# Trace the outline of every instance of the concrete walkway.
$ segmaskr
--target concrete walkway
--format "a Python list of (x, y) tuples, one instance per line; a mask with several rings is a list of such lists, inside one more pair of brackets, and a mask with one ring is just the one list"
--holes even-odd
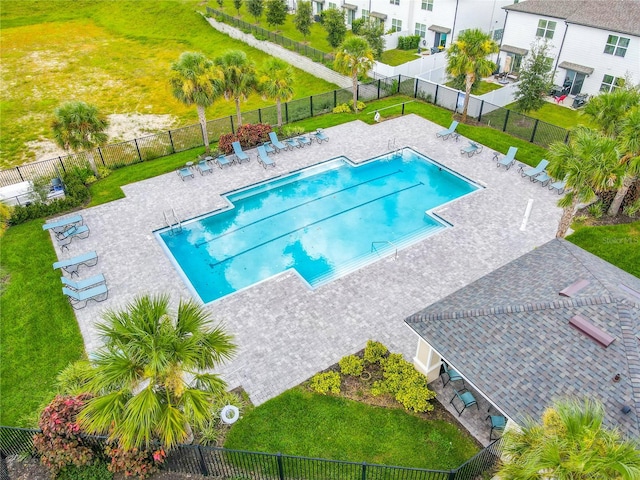
[(350, 78), (328, 68), (324, 65), (274, 43), (267, 41), (257, 40), (253, 35), (245, 33), (227, 24), (217, 21), (213, 18), (206, 18), (212, 27), (219, 31), (228, 35), (232, 38), (239, 40), (270, 55), (281, 59), (297, 68), (317, 77), (337, 85), (341, 88), (352, 88), (352, 82)]
[[(95, 327), (105, 309), (121, 309), (137, 295), (169, 293), (174, 304), (181, 298), (188, 299), (192, 295), (152, 232), (164, 226), (162, 211), (171, 204), (183, 219), (201, 215), (227, 205), (221, 194), (344, 154), (356, 163), (388, 152), (393, 140), (397, 146), (408, 146), (487, 187), (438, 209), (437, 213), (454, 226), (400, 251), (397, 260), (393, 255), (311, 291), (295, 273), (289, 271), (205, 306), (215, 322), (222, 322), (235, 337), (239, 354), (219, 370), (232, 388), (241, 385), (257, 405), (300, 383), (346, 356), (363, 348), (369, 338), (377, 340), (411, 360), (415, 352), (418, 337), (403, 323), (406, 317), (553, 238), (561, 212), (556, 205), (559, 196), (519, 176), (517, 168), (497, 169), (490, 150), (470, 158), (460, 155), (460, 148), (468, 144), (462, 136), (459, 141), (436, 139), (435, 133), (443, 128), (412, 114), (370, 126), (358, 121), (325, 129), (330, 142), (276, 154), (277, 168), (266, 170), (257, 163), (254, 151), (249, 151), (252, 162), (216, 170), (212, 174), (182, 181), (175, 172), (122, 187), (127, 197), (82, 211), (92, 236), (72, 242), (65, 252), (56, 251), (59, 258), (69, 258), (95, 249), (99, 256), (98, 266), (80, 269), (80, 279), (103, 272), (111, 294), (104, 303), (91, 303), (76, 314), (88, 353), (101, 346)], [(520, 228), (530, 198), (534, 203), (526, 228)]]

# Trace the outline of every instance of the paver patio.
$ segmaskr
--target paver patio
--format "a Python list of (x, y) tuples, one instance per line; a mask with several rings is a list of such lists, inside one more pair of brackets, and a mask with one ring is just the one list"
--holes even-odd
[[(442, 127), (412, 114), (370, 126), (358, 121), (325, 129), (331, 141), (274, 155), (277, 167), (265, 171), (256, 160), (255, 150), (250, 150), (251, 162), (215, 170), (213, 174), (182, 181), (174, 172), (123, 187), (126, 198), (82, 211), (92, 234), (88, 239), (72, 243), (67, 251), (57, 253), (61, 259), (96, 249), (100, 259), (97, 267), (80, 269), (80, 278), (103, 272), (110, 290), (109, 299), (101, 304), (92, 303), (76, 313), (88, 353), (100, 346), (94, 327), (105, 308), (120, 309), (139, 294), (169, 293), (173, 300), (192, 298), (190, 292), (152, 232), (164, 226), (163, 211), (172, 206), (183, 220), (226, 206), (220, 194), (344, 154), (356, 163), (388, 152), (391, 144), (410, 147), (487, 187), (436, 210), (452, 227), (399, 252), (397, 260), (393, 255), (311, 291), (295, 273), (287, 272), (206, 306), (213, 319), (224, 323), (239, 346), (237, 357), (220, 369), (231, 388), (241, 385), (258, 405), (364, 347), (368, 339), (375, 339), (412, 360), (417, 339), (403, 321), (406, 317), (553, 238), (562, 211), (556, 206), (559, 196), (519, 175), (516, 168), (497, 170), (490, 148), (471, 158), (459, 154), (467, 139), (442, 141), (434, 136)], [(534, 204), (525, 230), (520, 229), (529, 199)]]

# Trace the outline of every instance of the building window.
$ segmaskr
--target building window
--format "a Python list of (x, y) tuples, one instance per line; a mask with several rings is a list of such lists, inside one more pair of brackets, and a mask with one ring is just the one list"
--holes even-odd
[(337, 9), (337, 4), (332, 2), (328, 2), (328, 7), (330, 8)]
[(630, 40), (626, 38), (613, 35), (609, 35), (606, 46), (605, 45), (604, 53), (618, 56), (623, 57), (625, 56)]
[(425, 24), (416, 23), (415, 26), (415, 35), (417, 35), (424, 39), (426, 35), (427, 28)]
[(495, 29), (493, 33), (493, 38), (495, 41), (499, 41), (502, 39), (503, 35), (504, 29)]
[(369, 19), (369, 10), (362, 9), (362, 11), (361, 18), (365, 20), (365, 21)]
[(391, 30), (394, 32), (400, 32), (402, 29), (402, 20), (392, 19), (391, 26)]
[(401, 4), (400, 3), (400, 0), (390, 0), (390, 4), (397, 5)]
[(421, 4), (421, 8), (422, 10), (433, 11), (433, 6), (434, 0), (422, 0)]
[(539, 21), (536, 36), (543, 38), (551, 39), (553, 38), (556, 25), (556, 21), (540, 20)]
[(600, 89), (601, 92), (610, 92), (618, 88), (623, 87), (625, 82), (623, 78), (615, 77), (611, 75), (606, 75), (605, 73)]

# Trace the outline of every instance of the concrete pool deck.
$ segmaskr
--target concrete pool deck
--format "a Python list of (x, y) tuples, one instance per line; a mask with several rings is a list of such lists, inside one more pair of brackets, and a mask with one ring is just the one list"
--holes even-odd
[[(121, 309), (137, 295), (169, 293), (173, 301), (192, 298), (190, 292), (152, 232), (164, 226), (163, 211), (173, 207), (183, 220), (226, 206), (220, 194), (342, 155), (357, 163), (388, 152), (393, 147), (410, 147), (486, 187), (435, 211), (454, 226), (399, 252), (397, 260), (392, 255), (315, 290), (310, 290), (296, 274), (287, 272), (206, 306), (214, 321), (222, 322), (234, 336), (239, 349), (235, 359), (219, 369), (231, 388), (242, 385), (255, 405), (262, 403), (364, 347), (368, 339), (377, 340), (411, 360), (415, 353), (418, 338), (402, 321), (410, 315), (553, 238), (562, 211), (556, 204), (560, 196), (518, 175), (517, 167), (497, 169), (490, 148), (472, 157), (462, 156), (459, 149), (467, 145), (466, 138), (443, 140), (434, 135), (443, 128), (413, 114), (371, 125), (357, 121), (325, 129), (331, 141), (274, 155), (277, 167), (266, 170), (257, 162), (255, 150), (250, 150), (251, 162), (215, 170), (212, 174), (182, 181), (175, 172), (122, 187), (127, 197), (81, 212), (92, 233), (88, 239), (74, 241), (64, 253), (57, 250), (59, 258), (68, 258), (94, 249), (100, 257), (97, 267), (80, 267), (80, 278), (103, 272), (110, 292), (107, 302), (92, 303), (76, 313), (87, 352), (95, 351), (100, 345), (94, 326), (105, 309)], [(530, 198), (533, 202), (526, 229), (520, 229)]]

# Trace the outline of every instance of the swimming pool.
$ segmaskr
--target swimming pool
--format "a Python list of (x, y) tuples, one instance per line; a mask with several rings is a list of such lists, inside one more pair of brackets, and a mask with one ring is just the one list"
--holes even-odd
[(179, 234), (166, 229), (155, 232), (161, 243), (188, 284), (204, 303), (216, 300), (290, 269), (294, 269), (314, 288), (331, 281), (448, 227), (428, 211), (476, 190), (481, 187), (410, 149), (405, 149), (355, 165), (346, 158), (340, 157), (297, 172), (227, 194), (229, 208), (211, 213), (184, 223)]

